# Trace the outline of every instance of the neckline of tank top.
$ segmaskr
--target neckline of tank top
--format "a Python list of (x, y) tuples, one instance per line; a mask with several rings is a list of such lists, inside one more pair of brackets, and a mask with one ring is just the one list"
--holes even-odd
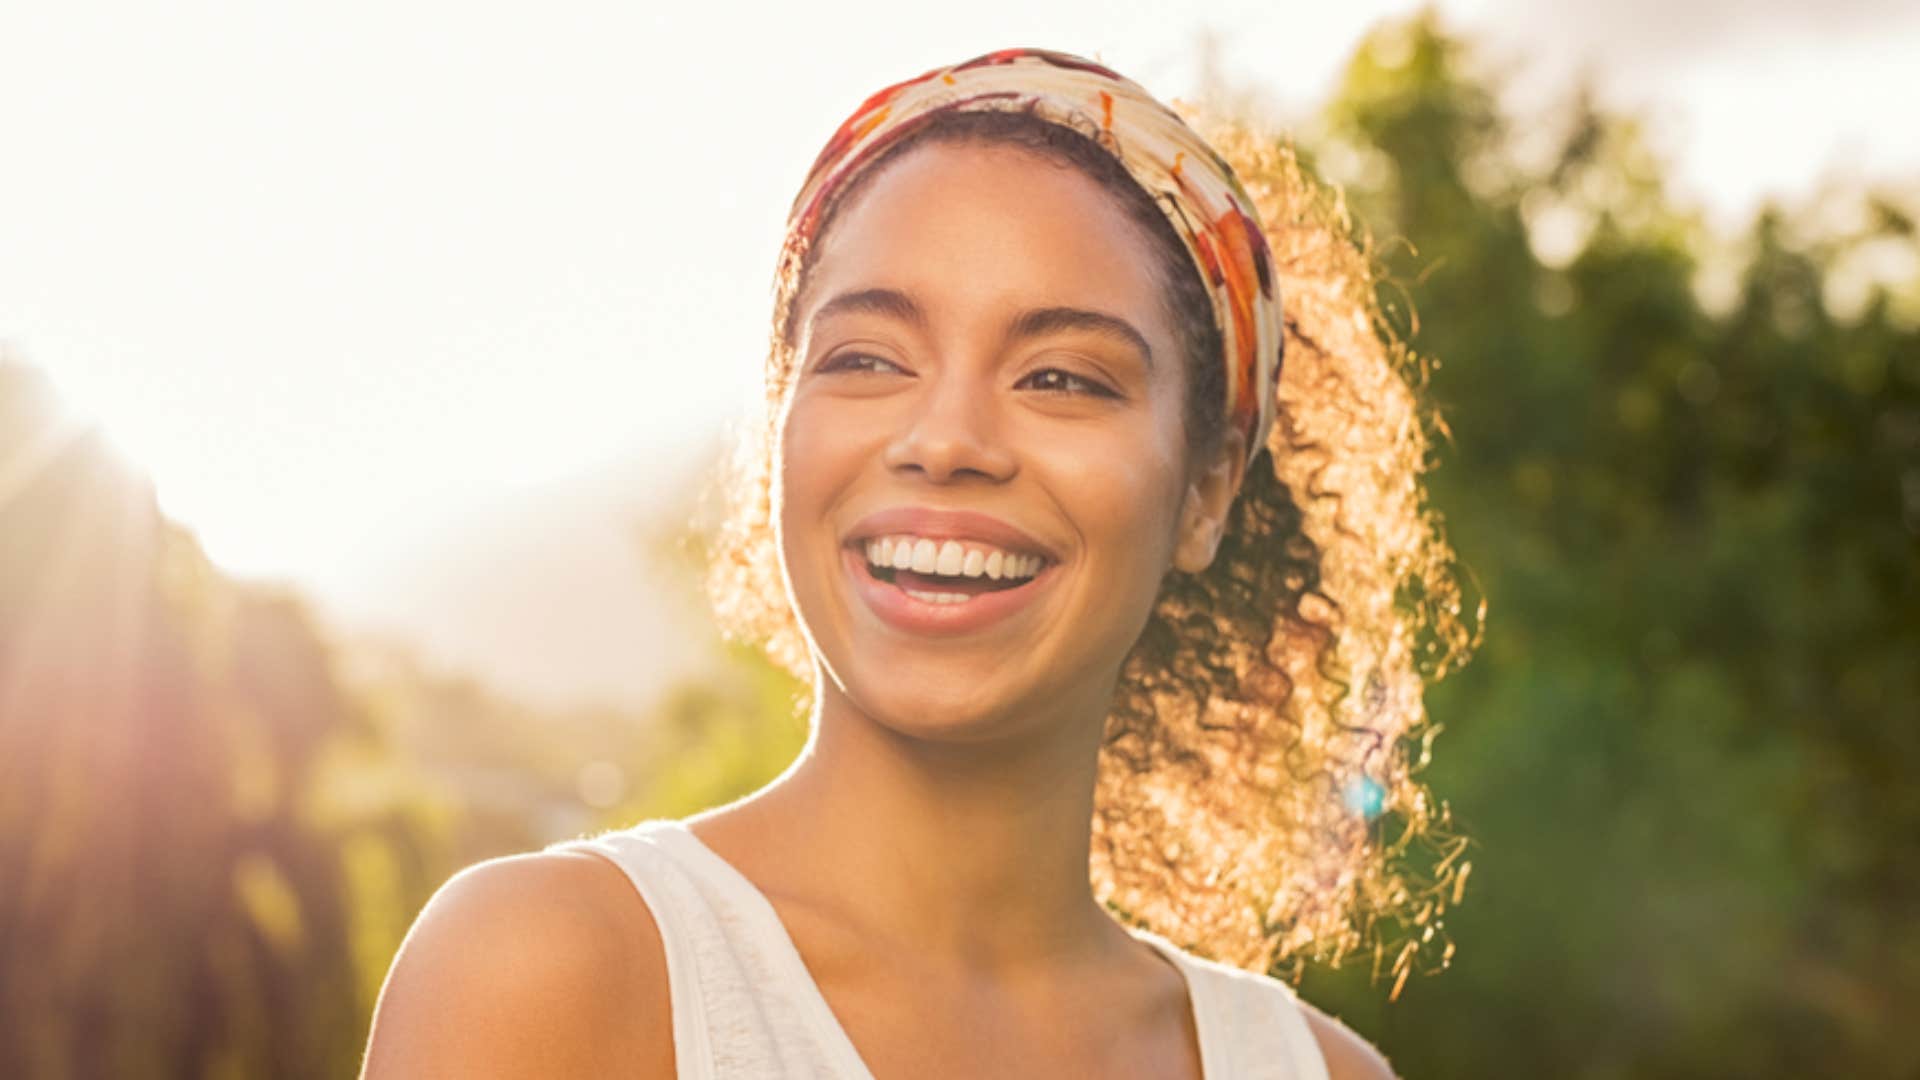
[[(639, 823), (632, 831), (665, 842), (668, 846), (704, 870), (705, 876), (733, 895), (750, 913), (750, 930), (760, 948), (778, 967), (780, 980), (791, 987), (811, 1026), (848, 1077), (874, 1080), (873, 1075), (812, 976), (783, 921), (767, 896), (745, 875), (706, 844), (680, 820), (658, 819)], [(1206, 994), (1204, 984), (1186, 954), (1168, 940), (1144, 929), (1122, 926), (1130, 934), (1158, 951), (1175, 968), (1185, 986), (1201, 1058), (1201, 1080), (1209, 1080), (1228, 1075), (1220, 1055), (1211, 1000)]]

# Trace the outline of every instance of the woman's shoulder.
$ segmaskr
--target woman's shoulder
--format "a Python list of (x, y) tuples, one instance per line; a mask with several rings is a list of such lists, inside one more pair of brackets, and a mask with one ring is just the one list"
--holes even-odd
[(494, 1077), (585, 1074), (671, 1077), (672, 1046), (664, 948), (655, 919), (616, 865), (586, 850), (552, 849), (486, 860), (458, 872), (439, 889), (419, 915), (394, 960), (376, 1010), (363, 1076), (370, 1077), (430, 1074)]

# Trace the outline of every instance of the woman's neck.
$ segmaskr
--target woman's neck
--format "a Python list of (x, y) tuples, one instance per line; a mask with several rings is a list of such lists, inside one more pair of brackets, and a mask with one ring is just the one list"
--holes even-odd
[(1002, 970), (1093, 957), (1113, 944), (1117, 927), (1091, 896), (1088, 869), (1090, 821), (1103, 713), (1027, 725), (1026, 734), (982, 742), (944, 742), (908, 735), (871, 719), (829, 690), (815, 710), (812, 739), (792, 768), (760, 794), (724, 812), (761, 839), (752, 857), (774, 881), (761, 884), (826, 899), (855, 929), (877, 941), (910, 944), (923, 958)]

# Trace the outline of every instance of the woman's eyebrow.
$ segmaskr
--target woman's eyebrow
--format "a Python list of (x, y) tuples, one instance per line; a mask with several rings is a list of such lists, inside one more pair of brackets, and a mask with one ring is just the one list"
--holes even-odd
[(809, 329), (831, 316), (857, 313), (890, 316), (923, 329), (929, 324), (925, 312), (911, 297), (897, 290), (885, 288), (870, 288), (840, 294), (822, 304), (809, 320)]
[(1148, 341), (1131, 323), (1117, 316), (1091, 310), (1060, 306), (1028, 310), (1015, 319), (1008, 332), (1008, 340), (1068, 331), (1089, 332), (1117, 340), (1137, 349), (1148, 369), (1153, 367), (1153, 355)]

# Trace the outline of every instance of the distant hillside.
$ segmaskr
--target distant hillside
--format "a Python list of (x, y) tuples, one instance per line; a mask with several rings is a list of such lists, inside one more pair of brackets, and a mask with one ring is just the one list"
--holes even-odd
[(667, 537), (681, 532), (717, 445), (670, 447), (540, 487), (507, 491), (494, 503), (375, 555), (357, 574), (358, 581), (328, 589), (321, 598), (330, 623), (374, 637), (405, 639), (424, 664), (472, 674), (514, 696), (555, 709), (602, 704), (643, 708), (675, 681), (712, 671), (719, 646), (688, 569), (661, 558)]

